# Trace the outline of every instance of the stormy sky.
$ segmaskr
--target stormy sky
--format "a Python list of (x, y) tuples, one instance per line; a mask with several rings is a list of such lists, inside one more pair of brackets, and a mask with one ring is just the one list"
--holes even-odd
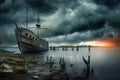
[[(28, 7), (28, 16), (29, 26), (32, 27), (33, 27), (36, 25), (36, 21), (38, 10), (40, 14), (41, 23), (41, 26), (46, 28), (49, 30), (42, 30), (41, 28), (40, 35), (41, 37), (46, 39), (48, 42), (53, 43), (60, 44), (65, 43), (74, 44), (83, 42), (88, 41), (97, 40), (106, 38), (113, 39), (119, 39), (120, 35), (120, 0), (0, 0), (0, 40), (5, 43), (16, 43), (15, 33), (14, 31), (15, 27), (14, 23), (16, 22), (20, 27), (25, 27), (25, 20), (26, 14), (25, 16), (26, 10), (26, 4)], [(35, 34), (36, 32), (36, 30), (32, 28), (31, 28), (32, 32), (33, 30)], [(120, 41), (118, 40), (117, 40), (118, 42)]]

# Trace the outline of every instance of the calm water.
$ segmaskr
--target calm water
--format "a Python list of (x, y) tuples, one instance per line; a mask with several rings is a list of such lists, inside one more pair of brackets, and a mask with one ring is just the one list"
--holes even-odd
[[(95, 68), (94, 69), (94, 76), (96, 79), (97, 80), (120, 80), (120, 48), (91, 48), (90, 54), (91, 56), (91, 67)], [(68, 75), (69, 74), (72, 78), (73, 77), (77, 75), (82, 75), (83, 70), (85, 66), (84, 62), (83, 61), (83, 57), (82, 59), (83, 55), (87, 60), (89, 54), (88, 49), (89, 48), (79, 48), (79, 52), (78, 50), (77, 52), (75, 48), (73, 51), (70, 49), (69, 49), (66, 51), (64, 51), (61, 49), (54, 51), (50, 51), (38, 54), (26, 54), (26, 56), (31, 58), (36, 59), (40, 62), (46, 62), (46, 58), (47, 56), (49, 57), (53, 57), (54, 61), (57, 63), (59, 62), (60, 57), (63, 57), (66, 63), (67, 67), (66, 71)], [(10, 49), (7, 48), (6, 50), (10, 50), (10, 51), (12, 50), (16, 52), (19, 52), (18, 48)], [(69, 67), (70, 64), (73, 64), (73, 67)], [(57, 64), (55, 65), (57, 66)]]

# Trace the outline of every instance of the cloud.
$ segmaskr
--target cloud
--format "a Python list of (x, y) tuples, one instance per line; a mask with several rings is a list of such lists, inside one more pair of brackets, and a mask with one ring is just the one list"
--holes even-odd
[(84, 2), (80, 3), (78, 7), (75, 9), (71, 9), (70, 7), (68, 8), (64, 8), (64, 9), (60, 7), (56, 12), (56, 13), (51, 16), (50, 15), (50, 20), (48, 16), (48, 18), (47, 22), (49, 23), (52, 25), (47, 25), (49, 29), (49, 27), (51, 28), (53, 27), (55, 31), (59, 32), (58, 33), (51, 35), (54, 36), (68, 34), (76, 32), (82, 32), (90, 30), (95, 30), (103, 28), (106, 21), (105, 20), (102, 14), (100, 14), (96, 12), (99, 7), (100, 6), (95, 5), (97, 4), (91, 3)]
[[(14, 28), (15, 28), (14, 23), (15, 22), (21, 26), (25, 26), (25, 9), (27, 4), (29, 7), (29, 16), (28, 14), (29, 20), (29, 26), (35, 26), (36, 22), (32, 19), (36, 19), (37, 15), (36, 15), (39, 10), (40, 13), (40, 18), (43, 19), (47, 20), (41, 23), (42, 28), (43, 27), (46, 27), (50, 30), (41, 30), (41, 37), (46, 38), (49, 42), (62, 43), (66, 42), (67, 43), (76, 43), (82, 41), (86, 41), (110, 37), (111, 38), (120, 37), (120, 31), (119, 33), (120, 27), (120, 18), (119, 20), (120, 14), (120, 1), (118, 0), (26, 0), (1, 0), (0, 3), (0, 31), (4, 31), (2, 35), (0, 35), (0, 37), (5, 35), (4, 39), (3, 40), (7, 42), (15, 42)], [(7, 37), (8, 38), (11, 36), (14, 38), (7, 41), (6, 37)], [(8, 31), (12, 31), (10, 35), (9, 35)], [(35, 32), (37, 31), (32, 30)]]
[(104, 28), (93, 30), (89, 30), (81, 32), (76, 32), (69, 34), (57, 36), (49, 38), (44, 38), (51, 43), (65, 43), (69, 44), (74, 43), (74, 44), (84, 42), (97, 40), (101, 39), (99, 40), (104, 39), (108, 39), (106, 38), (111, 39), (109, 38), (114, 39), (115, 37), (115, 39), (119, 37), (119, 35), (116, 29), (115, 29), (107, 23), (105, 23), (103, 27)]
[(109, 8), (116, 8), (116, 5), (117, 7), (120, 3), (120, 0), (93, 0), (94, 2), (100, 5), (103, 5)]

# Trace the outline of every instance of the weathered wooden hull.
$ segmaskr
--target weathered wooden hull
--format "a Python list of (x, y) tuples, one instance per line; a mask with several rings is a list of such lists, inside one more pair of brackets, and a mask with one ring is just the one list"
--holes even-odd
[[(41, 52), (49, 50), (48, 49), (48, 42), (42, 39), (40, 39), (35, 35), (32, 33), (33, 32), (29, 30), (24, 28), (19, 28), (17, 27), (15, 31), (17, 41), (19, 49), (20, 49), (21, 53), (29, 53), (33, 52), (31, 53), (36, 52)], [(28, 34), (29, 35), (31, 36), (29, 37)], [(35, 37), (31, 37), (32, 36), (33, 36)], [(27, 35), (25, 35), (26, 33)]]
[(22, 43), (18, 45), (20, 45), (19, 49), (20, 48), (22, 53), (27, 53), (36, 52), (40, 52), (47, 51), (49, 49), (45, 49), (38, 46), (32, 45), (27, 43), (21, 42)]

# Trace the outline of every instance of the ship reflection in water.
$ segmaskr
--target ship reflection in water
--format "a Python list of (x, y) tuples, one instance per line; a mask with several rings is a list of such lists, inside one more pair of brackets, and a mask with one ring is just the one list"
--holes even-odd
[[(120, 71), (120, 49), (118, 48), (91, 48), (91, 53), (90, 51), (91, 59), (90, 66), (94, 68), (94, 73), (93, 77), (94, 76), (92, 80), (120, 80), (120, 75), (119, 77)], [(75, 50), (77, 49), (71, 50), (73, 49), (63, 50), (61, 49), (53, 51), (53, 50), (45, 52), (38, 54), (23, 54), (28, 58), (34, 59), (40, 63), (44, 63), (46, 62), (46, 58), (52, 57), (54, 61), (55, 63), (56, 61), (56, 66), (58, 66), (60, 58), (64, 58), (64, 60), (66, 63), (66, 74), (70, 76), (72, 78), (76, 76), (82, 75), (86, 66), (83, 60), (83, 56), (87, 59), (89, 54), (88, 49), (89, 48), (79, 48), (79, 51)]]

